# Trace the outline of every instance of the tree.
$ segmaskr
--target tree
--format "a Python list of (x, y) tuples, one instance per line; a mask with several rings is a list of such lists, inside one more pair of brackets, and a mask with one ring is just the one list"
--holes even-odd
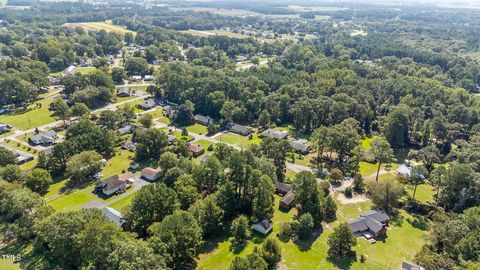
[(142, 187), (138, 192), (138, 194), (132, 201), (131, 208), (126, 210), (125, 217), (125, 221), (124, 225), (126, 229), (136, 232), (142, 237), (146, 235), (148, 227), (155, 222), (159, 222), (179, 208), (179, 203), (175, 191), (162, 183), (156, 183)]
[(46, 192), (53, 181), (51, 176), (46, 170), (38, 168), (34, 169), (33, 169), (26, 179), (25, 184), (25, 185), (33, 191), (42, 194)]
[(158, 159), (168, 145), (168, 141), (167, 136), (163, 131), (156, 129), (149, 129), (144, 132), (140, 131), (135, 132), (132, 140), (138, 143), (136, 149), (136, 157), (141, 160), (143, 159), (150, 158)]
[(385, 138), (381, 137), (376, 137), (371, 143), (371, 151), (378, 163), (378, 167), (376, 177), (376, 182), (378, 182), (378, 179), (381, 167), (382, 164), (386, 164), (392, 162), (394, 158), (394, 154), (392, 149), (389, 143)]
[(120, 123), (122, 119), (121, 120), (121, 115), (116, 111), (109, 110), (105, 110), (100, 113), (100, 115), (98, 121), (98, 125), (102, 126), (107, 129), (111, 130), (115, 130), (118, 129)]
[(321, 203), (321, 194), (318, 188), (316, 179), (314, 175), (310, 172), (306, 171), (302, 171), (296, 175), (293, 185), (293, 189), (295, 192), (295, 205), (298, 211), (299, 215), (303, 214), (308, 213), (313, 217), (315, 225), (319, 225), (323, 218), (323, 209)]
[(131, 104), (127, 103), (118, 110), (117, 111), (122, 117), (125, 122), (128, 122), (136, 118), (135, 108), (136, 107)]
[(337, 216), (336, 215), (337, 207), (335, 202), (331, 196), (330, 195), (323, 197), (322, 207), (324, 211), (323, 214), (326, 217), (324, 218), (333, 219)]
[(139, 76), (143, 76), (147, 74), (149, 70), (149, 67), (147, 62), (144, 58), (136, 57), (131, 57), (133, 58), (128, 58), (125, 63), (125, 70), (128, 76), (132, 76), (136, 75)]
[(232, 221), (232, 222), (230, 230), (233, 237), (232, 244), (235, 246), (239, 246), (244, 244), (250, 237), (251, 233), (249, 223), (247, 217), (243, 215), (240, 215)]
[(269, 269), (273, 269), (273, 268), (281, 259), (281, 248), (278, 242), (273, 238), (267, 238), (262, 244), (262, 245), (258, 253), (260, 257), (261, 257), (267, 262), (268, 266)]
[(119, 83), (123, 83), (124, 79), (126, 79), (126, 74), (124, 69), (119, 67), (115, 67), (113, 68), (112, 69), (112, 73), (111, 71), (112, 76), (112, 80), (116, 83), (121, 84)]
[(462, 211), (466, 206), (467, 202), (478, 200), (478, 193), (474, 190), (478, 190), (479, 186), (475, 173), (469, 164), (452, 163), (448, 168), (442, 182), (443, 186), (439, 195), (439, 204), (447, 210)]
[(409, 123), (408, 114), (409, 114), (407, 106), (399, 106), (393, 108), (386, 117), (384, 129), (385, 136), (391, 146), (395, 149), (401, 148), (405, 146), (409, 143)]
[(394, 180), (390, 179), (386, 179), (378, 183), (374, 182), (368, 183), (367, 189), (370, 196), (372, 200), (376, 207), (384, 210), (388, 213), (392, 213), (394, 207), (398, 206), (398, 201), (403, 193), (404, 189), (402, 185), (395, 179)]
[(434, 163), (436, 163), (440, 162), (440, 153), (437, 147), (433, 145), (430, 145), (425, 147), (418, 151), (418, 159), (422, 161), (427, 171), (429, 177), (430, 173), (434, 170)]
[(70, 108), (63, 99), (57, 99), (54, 101), (55, 115), (59, 117), (62, 121), (63, 119), (63, 123), (65, 126), (66, 120), (68, 120), (71, 114), (71, 112)]
[(315, 129), (311, 136), (311, 140), (313, 144), (313, 146), (317, 153), (315, 161), (316, 161), (318, 171), (319, 170), (321, 170), (322, 159), (323, 155), (328, 148), (329, 144), (329, 130), (326, 126), (322, 126), (316, 129)]
[(297, 220), (293, 223), (293, 229), (298, 238), (298, 239), (303, 240), (310, 238), (315, 227), (314, 220), (311, 214), (310, 213), (306, 213), (301, 215), (300, 215)]
[(187, 210), (196, 200), (200, 198), (200, 194), (198, 193), (195, 185), (195, 181), (191, 175), (180, 175), (174, 182), (174, 190), (176, 191), (180, 204), (180, 209)]
[(23, 173), (18, 165), (10, 164), (9, 164), (4, 167), (0, 169), (0, 174), (2, 179), (7, 181), (10, 182), (23, 182), (25, 177), (24, 178), (24, 173)]
[(153, 122), (153, 118), (152, 115), (147, 113), (148, 114), (142, 114), (139, 119), (139, 121), (142, 125), (142, 126), (146, 128), (150, 128)]
[(331, 233), (328, 238), (328, 243), (329, 247), (328, 254), (331, 256), (339, 256), (344, 257), (348, 255), (352, 251), (352, 247), (357, 244), (356, 237), (345, 222), (333, 229), (332, 235)]
[(271, 121), (271, 117), (267, 110), (263, 110), (260, 114), (258, 120), (259, 125), (264, 129), (265, 129), (269, 128)]
[(425, 175), (428, 173), (426, 169), (422, 165), (418, 165), (413, 167), (409, 176), (408, 177), (408, 182), (414, 186), (414, 191), (412, 197), (415, 198), (417, 187), (418, 185), (423, 183), (425, 180)]
[(76, 103), (72, 106), (71, 111), (72, 116), (80, 117), (90, 113), (90, 109), (83, 103)]
[(253, 214), (258, 220), (271, 219), (273, 216), (274, 210), (273, 205), (274, 207), (274, 199), (275, 187), (270, 177), (266, 175), (262, 175), (259, 179), (255, 188), (255, 192), (253, 202)]
[(84, 151), (71, 157), (68, 161), (66, 165), (66, 176), (70, 177), (70, 181), (74, 183), (79, 183), (87, 181), (92, 179), (94, 175), (100, 171), (103, 165), (101, 159), (102, 161), (102, 156), (94, 151)]
[(262, 141), (261, 146), (262, 152), (267, 158), (271, 159), (276, 167), (276, 175), (278, 181), (283, 182), (285, 177), (284, 173), (286, 169), (286, 161), (288, 154), (292, 151), (292, 147), (290, 143), (286, 140), (275, 141), (274, 139), (267, 138)]
[(156, 253), (169, 255), (166, 260), (168, 266), (177, 269), (190, 269), (195, 263), (195, 259), (202, 244), (202, 231), (196, 219), (189, 213), (185, 211), (178, 211), (168, 216), (161, 222), (154, 224), (148, 229), (152, 236), (149, 240)]
[(140, 239), (136, 239), (132, 237), (126, 237), (126, 238), (116, 242), (115, 245), (115, 249), (105, 258), (111, 269), (138, 270), (140, 269), (145, 270), (162, 270), (167, 269), (163, 258), (155, 253), (148, 243)]
[(217, 204), (213, 195), (210, 195), (203, 199), (198, 200), (190, 207), (188, 211), (195, 217), (198, 223), (202, 227), (202, 231), (205, 237), (211, 237), (219, 234), (222, 232), (223, 224), (222, 220), (223, 218), (223, 211)]
[(232, 270), (253, 270), (251, 269), (260, 270), (266, 270), (268, 269), (268, 265), (263, 258), (258, 255), (254, 253), (248, 255), (243, 258), (238, 256), (234, 258), (231, 264), (229, 269)]
[(3, 167), (9, 164), (16, 164), (16, 155), (11, 151), (6, 148), (0, 146), (0, 167)]
[(193, 113), (194, 109), (194, 105), (191, 101), (187, 100), (184, 104), (180, 105), (178, 108), (177, 114), (174, 122), (179, 125), (182, 126), (188, 126), (194, 123), (194, 118)]

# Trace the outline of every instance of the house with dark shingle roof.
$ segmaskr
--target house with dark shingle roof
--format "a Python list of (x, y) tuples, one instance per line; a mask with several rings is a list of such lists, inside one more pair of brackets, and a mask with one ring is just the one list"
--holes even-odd
[(213, 119), (207, 116), (202, 115), (198, 114), (197, 113), (194, 117), (195, 122), (200, 124), (203, 125), (207, 126), (213, 123)]
[(267, 129), (259, 134), (259, 137), (264, 138), (270, 138), (275, 140), (279, 140), (284, 139), (288, 137), (288, 131), (284, 130)]
[(246, 136), (250, 135), (253, 131), (254, 130), (250, 127), (237, 124), (233, 123), (231, 123), (228, 128), (232, 132), (241, 135)]
[(291, 185), (287, 184), (288, 183), (278, 182), (277, 180), (276, 185), (276, 193), (284, 195), (286, 194), (292, 190)]
[(268, 234), (273, 228), (273, 222), (269, 220), (265, 219), (257, 222), (253, 224), (252, 229), (264, 235)]
[(295, 199), (295, 195), (293, 191), (294, 190), (291, 190), (285, 194), (281, 199), (279, 203), (279, 206), (281, 209), (288, 210), (292, 208)]
[(151, 98), (146, 100), (145, 101), (138, 105), (136, 106), (139, 108), (143, 110), (148, 110), (153, 109), (156, 105), (156, 103), (154, 99)]
[(388, 226), (388, 222), (390, 218), (383, 210), (372, 210), (360, 214), (360, 217), (357, 219), (351, 220), (347, 222), (349, 227), (356, 236), (363, 236), (368, 239), (377, 237), (385, 234), (387, 226)]
[(131, 91), (127, 86), (123, 86), (119, 88), (117, 92), (117, 97), (129, 97), (131, 95)]

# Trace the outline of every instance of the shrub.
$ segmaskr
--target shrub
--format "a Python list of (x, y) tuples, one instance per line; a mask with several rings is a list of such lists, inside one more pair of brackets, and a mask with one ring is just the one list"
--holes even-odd
[(348, 186), (350, 187), (346, 187), (344, 191), (345, 196), (349, 198), (351, 198), (353, 193), (352, 188), (353, 187)]
[(280, 229), (278, 235), (279, 239), (280, 239), (285, 242), (288, 242), (292, 236), (293, 232), (292, 231), (292, 227), (290, 223), (289, 222), (285, 222), (280, 224)]
[(308, 213), (304, 213), (306, 214), (302, 214), (294, 224), (294, 230), (296, 235), (298, 239), (303, 240), (308, 239), (312, 234), (314, 227), (314, 221), (312, 215)]

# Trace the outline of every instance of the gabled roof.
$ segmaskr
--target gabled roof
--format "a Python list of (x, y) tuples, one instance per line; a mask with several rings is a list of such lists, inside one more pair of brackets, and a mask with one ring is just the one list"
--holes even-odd
[(109, 220), (110, 220), (119, 226), (123, 223), (122, 218), (123, 220), (123, 215), (118, 211), (112, 208), (108, 207), (104, 207), (102, 210), (102, 211)]
[(290, 185), (286, 183), (280, 182), (277, 181), (276, 184), (276, 189), (281, 192), (286, 193), (287, 193), (292, 190), (292, 189)]
[(404, 270), (424, 270), (425, 268), (421, 266), (415, 264), (407, 261), (403, 261), (402, 264), (401, 269)]
[(158, 174), (159, 172), (159, 171), (155, 169), (150, 167), (147, 167), (145, 168), (141, 171), (142, 175), (154, 176)]
[(363, 218), (358, 218), (360, 219), (356, 219), (348, 221), (347, 223), (350, 229), (355, 233), (355, 232), (359, 232), (368, 230), (368, 228)]
[(368, 217), (376, 220), (382, 223), (387, 221), (390, 219), (386, 212), (382, 210), (369, 210), (371, 211), (367, 211), (360, 214), (361, 217)]
[(282, 130), (268, 129), (260, 133), (260, 136), (270, 138), (279, 140), (282, 139), (286, 138), (288, 135), (288, 131)]
[(104, 190), (108, 191), (116, 188), (125, 184), (125, 181), (120, 179), (121, 178), (117, 175), (113, 175), (102, 181), (106, 184), (105, 185), (103, 188)]
[(209, 124), (213, 122), (213, 119), (207, 116), (201, 115), (200, 114), (196, 114), (194, 117), (195, 121), (202, 123)]
[(273, 226), (273, 222), (269, 220), (265, 219), (266, 220), (262, 220), (255, 223), (256, 225), (260, 225), (264, 230), (265, 228), (265, 231), (267, 231), (271, 230)]
[(127, 172), (119, 176), (119, 179), (122, 181), (126, 181), (130, 179), (135, 179), (135, 174), (134, 174), (131, 172)]
[(170, 135), (167, 135), (167, 138), (169, 143), (173, 143), (179, 140), (178, 139), (178, 138), (174, 136)]
[(230, 126), (230, 130), (234, 131), (235, 132), (246, 133), (250, 133), (252, 132), (252, 128), (247, 126), (245, 126), (238, 124), (232, 123)]
[(293, 191), (289, 191), (288, 193), (281, 198), (281, 202), (287, 205), (288, 205), (292, 204), (295, 198), (295, 195)]
[(196, 153), (198, 153), (204, 151), (204, 149), (201, 145), (190, 143), (187, 146), (189, 151)]
[(294, 149), (294, 150), (301, 151), (305, 151), (309, 149), (308, 142), (307, 140), (303, 139), (299, 139), (295, 140), (295, 139), (290, 141), (291, 144)]

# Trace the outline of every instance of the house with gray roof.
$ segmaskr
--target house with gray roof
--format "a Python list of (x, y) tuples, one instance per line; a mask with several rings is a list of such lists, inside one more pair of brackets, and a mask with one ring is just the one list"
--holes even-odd
[(356, 219), (348, 221), (347, 223), (349, 227), (356, 236), (363, 236), (368, 239), (374, 238), (385, 234), (387, 226), (388, 226), (388, 222), (390, 218), (383, 210), (371, 210), (360, 214), (360, 217)]
[(129, 97), (131, 95), (131, 91), (127, 86), (123, 86), (119, 88), (117, 92), (117, 96), (120, 97)]
[(308, 145), (308, 141), (304, 139), (292, 139), (290, 142), (291, 145), (294, 150), (295, 151), (302, 154), (308, 154), (310, 151), (310, 146)]
[(29, 138), (29, 142), (34, 145), (42, 145), (46, 146), (55, 144), (55, 139), (59, 137), (58, 136), (56, 132), (52, 130), (48, 130), (50, 131), (39, 132), (41, 133), (36, 134)]
[(415, 264), (407, 261), (403, 261), (401, 266), (401, 270), (425, 270), (425, 268), (421, 266)]
[(288, 131), (283, 130), (267, 129), (259, 134), (259, 137), (262, 138), (270, 138), (275, 140), (279, 140), (284, 139), (288, 137)]
[(138, 105), (136, 106), (139, 108), (143, 110), (148, 110), (153, 109), (156, 105), (156, 103), (154, 99), (150, 98), (146, 100), (145, 101)]
[(228, 128), (232, 132), (241, 135), (246, 136), (250, 135), (253, 131), (254, 130), (250, 127), (237, 124), (233, 123), (231, 123)]
[(213, 119), (207, 116), (202, 115), (198, 114), (197, 113), (194, 117), (195, 122), (200, 124), (203, 125), (208, 126), (208, 125), (213, 123)]
[(269, 220), (265, 219), (257, 222), (253, 224), (252, 229), (264, 235), (267, 235), (273, 228), (273, 222)]
[(102, 210), (102, 211), (107, 218), (108, 219), (116, 224), (116, 225), (121, 226), (123, 222), (123, 215), (118, 211), (112, 208), (108, 207), (104, 207)]

